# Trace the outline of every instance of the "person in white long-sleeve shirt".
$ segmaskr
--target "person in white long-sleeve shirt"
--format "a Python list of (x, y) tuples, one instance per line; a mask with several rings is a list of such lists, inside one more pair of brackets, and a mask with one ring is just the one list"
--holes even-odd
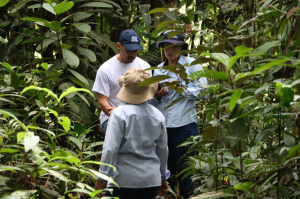
[[(103, 149), (101, 162), (116, 167), (116, 173), (110, 166), (101, 165), (99, 171), (103, 174), (110, 176), (119, 185), (120, 189), (116, 187), (113, 183), (108, 183), (107, 187), (112, 188), (113, 192), (112, 196), (122, 199), (154, 199), (159, 189), (164, 196), (168, 191), (168, 186), (166, 180), (169, 175), (167, 168), (168, 151), (167, 142), (167, 135), (164, 115), (156, 108), (148, 103), (147, 101), (153, 98), (153, 96), (157, 89), (158, 84), (156, 83), (147, 86), (137, 87), (140, 82), (147, 79), (151, 76), (149, 72), (138, 68), (130, 68), (123, 76), (119, 77), (119, 81), (121, 89), (117, 96), (123, 101), (117, 108), (112, 111), (108, 124)], [(105, 188), (103, 180), (98, 179), (96, 189), (101, 189)], [(109, 191), (104, 194), (110, 196)]]

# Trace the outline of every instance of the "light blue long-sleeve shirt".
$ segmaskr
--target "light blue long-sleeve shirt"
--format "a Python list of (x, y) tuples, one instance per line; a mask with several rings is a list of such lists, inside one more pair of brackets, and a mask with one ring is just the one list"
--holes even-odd
[[(154, 97), (150, 102), (150, 103), (158, 108), (162, 112), (165, 117), (166, 123), (167, 128), (174, 128), (183, 126), (198, 121), (197, 117), (195, 107), (194, 109), (195, 104), (195, 100), (200, 99), (198, 97), (201, 93), (202, 89), (201, 84), (207, 84), (207, 80), (204, 76), (197, 81), (193, 81), (186, 85), (184, 81), (179, 78), (176, 74), (170, 71), (163, 69), (167, 61), (166, 61), (157, 66), (162, 68), (160, 69), (156, 69), (153, 76), (166, 75), (170, 76), (171, 78), (161, 81), (161, 82), (166, 82), (179, 80), (183, 86), (187, 87), (181, 95), (175, 90), (171, 90), (165, 87), (168, 91), (167, 95), (158, 100)], [(181, 55), (179, 59), (178, 64), (185, 66), (186, 73), (189, 75), (192, 73), (200, 70), (203, 71), (201, 64), (189, 65), (196, 59)], [(172, 106), (165, 110), (163, 109), (171, 103), (176, 100), (183, 97), (185, 97)], [(189, 64), (186, 67), (185, 64)]]
[[(107, 166), (101, 165), (99, 171), (113, 178), (116, 183), (122, 188), (143, 188), (159, 186), (161, 185), (161, 180), (167, 179), (169, 175), (169, 171), (167, 171), (168, 148), (167, 145), (167, 135), (164, 116), (162, 114), (158, 109), (146, 102), (136, 105), (123, 103), (112, 112), (109, 119), (103, 149), (101, 161), (102, 163), (106, 163), (116, 167), (116, 172), (113, 172), (112, 168)], [(108, 184), (108, 187), (114, 187), (114, 184)]]

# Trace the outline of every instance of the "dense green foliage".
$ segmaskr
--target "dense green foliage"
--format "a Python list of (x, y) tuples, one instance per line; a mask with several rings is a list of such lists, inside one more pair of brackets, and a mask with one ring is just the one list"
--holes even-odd
[[(175, 30), (186, 31), (189, 38), (190, 50), (185, 52), (196, 58), (195, 63), (201, 63), (206, 72), (198, 72), (188, 77), (179, 66), (168, 67), (186, 81), (203, 77), (209, 78), (209, 85), (205, 86), (206, 90), (200, 97), (209, 96), (197, 102), (200, 135), (183, 144), (192, 144), (198, 155), (191, 158), (187, 173), (193, 173), (197, 185), (195, 198), (218, 198), (222, 197), (235, 198), (298, 198), (300, 194), (299, 147), (300, 124), (298, 120), (299, 104), (299, 48), (300, 42), (299, 31), (300, 27), (299, 2), (295, 0), (266, 0), (240, 1), (236, 0), (188, 1), (171, 1), (159, 5), (156, 0), (151, 2), (145, 1), (77, 0), (73, 1), (51, 0), (0, 0), (0, 162), (0, 196), (4, 198), (28, 197), (39, 198), (87, 198), (94, 197), (100, 192), (94, 190), (95, 174), (111, 180), (97, 172), (101, 153), (102, 139), (98, 130), (98, 111), (95, 97), (91, 90), (98, 66), (117, 52), (114, 42), (121, 31), (127, 28), (133, 28), (142, 36), (146, 51), (140, 53), (153, 67), (161, 62), (160, 53), (154, 46), (155, 42), (161, 39), (161, 33), (166, 30)], [(190, 33), (187, 24), (193, 25)]]

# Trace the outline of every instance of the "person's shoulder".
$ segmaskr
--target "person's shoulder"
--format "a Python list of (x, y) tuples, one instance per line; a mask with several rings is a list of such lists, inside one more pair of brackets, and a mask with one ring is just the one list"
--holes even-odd
[(142, 66), (147, 66), (144, 68), (150, 68), (151, 67), (149, 63), (139, 57), (136, 57), (135, 61), (140, 63)]
[(161, 111), (154, 106), (150, 104), (147, 104), (148, 106), (151, 110), (152, 112), (153, 110), (154, 115), (158, 117), (157, 118), (161, 120), (165, 120), (165, 118)]
[(115, 62), (117, 58), (115, 57), (117, 56), (114, 56), (112, 57), (108, 60), (103, 63), (99, 68), (99, 70), (104, 72), (106, 73), (112, 71), (112, 66), (116, 65), (112, 63)]

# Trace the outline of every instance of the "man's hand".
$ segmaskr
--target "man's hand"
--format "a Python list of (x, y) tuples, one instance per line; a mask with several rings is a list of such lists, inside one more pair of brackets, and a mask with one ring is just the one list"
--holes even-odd
[(169, 186), (168, 185), (167, 180), (162, 180), (161, 185), (159, 188), (159, 190), (158, 195), (163, 196), (167, 194), (169, 190)]
[[(105, 189), (107, 185), (107, 181), (101, 180), (97, 180), (95, 187), (95, 190), (101, 190)], [(104, 196), (104, 191), (100, 193), (101, 198), (103, 196)]]
[(161, 98), (162, 97), (168, 94), (168, 91), (164, 88), (162, 87), (161, 89), (156, 91), (154, 95), (156, 99), (160, 100)]
[(109, 107), (110, 108), (107, 108), (108, 115), (109, 117), (112, 112), (116, 107)]

